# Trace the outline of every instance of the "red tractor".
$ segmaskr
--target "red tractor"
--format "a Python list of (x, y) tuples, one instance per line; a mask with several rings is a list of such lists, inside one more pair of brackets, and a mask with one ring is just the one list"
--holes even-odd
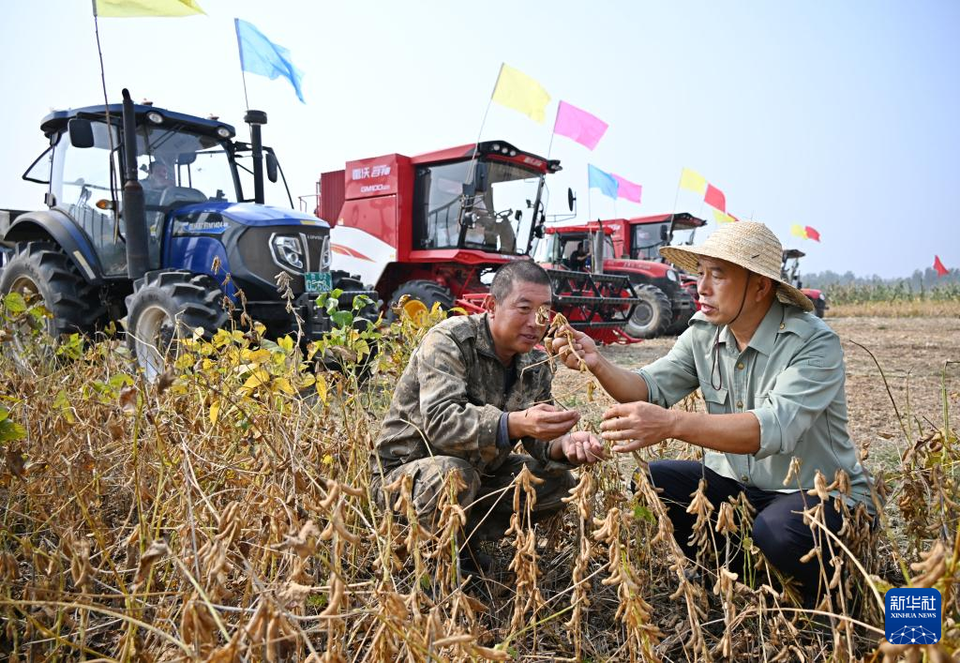
[(803, 288), (799, 272), (799, 259), (805, 256), (805, 253), (797, 249), (787, 249), (783, 251), (782, 266), (782, 276), (784, 280), (790, 283), (802, 291), (813, 303), (815, 313), (819, 318), (823, 318), (826, 311), (829, 307), (826, 300), (826, 296), (820, 289)]
[(616, 219), (575, 224), (559, 224), (547, 227), (545, 239), (539, 243), (535, 255), (540, 264), (574, 266), (571, 260), (575, 261), (586, 252), (590, 255), (590, 269), (595, 272), (626, 276), (633, 284), (640, 301), (624, 331), (633, 338), (650, 338), (667, 333), (681, 333), (698, 307), (695, 278), (678, 271), (665, 263), (658, 253), (659, 247), (670, 243), (675, 231), (684, 232), (703, 226), (707, 222), (685, 213), (627, 219)]
[[(546, 175), (560, 170), (559, 162), (524, 152), (503, 141), (485, 141), (411, 157), (395, 154), (347, 162), (345, 169), (322, 174), (318, 187), (317, 215), (333, 226), (331, 237), (332, 262), (339, 269), (351, 268), (366, 283), (372, 283), (389, 308), (403, 300), (406, 311), (414, 316), (438, 303), (444, 308), (459, 306), (471, 312), (481, 311), (493, 272), (501, 265), (516, 259), (528, 259), (534, 237), (543, 235), (544, 207), (542, 197)], [(638, 300), (627, 277), (556, 270), (551, 272), (554, 294), (553, 310), (564, 314), (574, 327), (588, 329), (593, 337), (604, 342), (617, 341)]]

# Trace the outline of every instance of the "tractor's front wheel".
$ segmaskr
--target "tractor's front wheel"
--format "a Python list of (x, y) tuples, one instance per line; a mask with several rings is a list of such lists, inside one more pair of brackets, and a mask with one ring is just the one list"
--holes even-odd
[(665, 332), (672, 322), (672, 310), (670, 301), (666, 294), (656, 286), (648, 284), (633, 284), (639, 301), (636, 305), (630, 319), (624, 327), (624, 331), (632, 337), (646, 339), (653, 338)]
[(687, 328), (690, 320), (697, 309), (694, 300), (686, 290), (681, 290), (678, 295), (678, 299), (682, 304), (679, 311), (671, 324), (667, 329), (667, 333), (673, 335), (681, 335)]
[[(70, 258), (55, 244), (48, 242), (28, 242), (17, 246), (16, 252), (0, 273), (0, 294), (18, 293), (28, 300), (38, 301), (53, 316), (46, 319), (46, 332), (56, 340), (65, 334), (91, 332), (105, 310), (94, 287), (86, 281)], [(18, 361), (26, 361), (27, 352), (22, 335), (30, 331), (24, 328), (12, 341), (12, 351)]]
[(177, 340), (189, 336), (200, 326), (208, 335), (227, 325), (230, 318), (221, 306), (222, 292), (213, 278), (207, 275), (181, 271), (150, 271), (136, 284), (134, 293), (127, 298), (127, 344), (147, 379), (152, 381), (165, 370), (167, 360), (175, 358), (177, 353)]
[[(432, 309), (434, 303), (439, 303), (442, 309), (449, 310), (454, 306), (454, 299), (452, 293), (446, 288), (432, 281), (424, 280), (412, 280), (401, 285), (392, 295), (386, 318), (387, 322), (393, 322), (397, 317), (394, 309), (399, 307), (411, 318), (415, 320), (423, 319)], [(404, 295), (408, 296), (405, 300)]]

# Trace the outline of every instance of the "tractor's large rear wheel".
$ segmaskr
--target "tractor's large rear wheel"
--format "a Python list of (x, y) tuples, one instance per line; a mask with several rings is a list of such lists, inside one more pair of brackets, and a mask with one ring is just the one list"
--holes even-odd
[(813, 300), (814, 312), (817, 317), (822, 319), (824, 317), (826, 308), (827, 308), (825, 300), (821, 298)]
[(176, 357), (178, 339), (192, 335), (194, 329), (200, 327), (209, 335), (228, 324), (230, 318), (221, 306), (223, 294), (215, 280), (207, 275), (181, 271), (156, 271), (147, 273), (136, 285), (134, 293), (127, 298), (127, 344), (148, 380), (153, 380), (165, 370), (167, 361)]
[(640, 301), (635, 307), (630, 319), (624, 327), (624, 331), (632, 337), (646, 339), (655, 337), (665, 332), (672, 322), (672, 310), (670, 301), (666, 294), (657, 287), (649, 284), (634, 284), (634, 288)]
[(674, 317), (673, 321), (667, 330), (668, 334), (680, 335), (686, 330), (690, 319), (696, 311), (696, 306), (694, 300), (686, 290), (681, 290), (678, 294), (678, 300), (685, 305), (678, 307), (680, 310)]
[[(401, 285), (392, 295), (386, 319), (390, 323), (396, 320), (397, 316), (393, 309), (400, 307), (412, 320), (421, 320), (431, 311), (434, 304), (439, 302), (441, 309), (448, 310), (454, 306), (454, 299), (452, 293), (446, 288), (432, 281), (422, 280), (412, 280)], [(403, 300), (404, 295), (408, 295), (407, 299)]]
[[(47, 242), (31, 242), (17, 245), (16, 252), (0, 273), (0, 294), (15, 292), (20, 294), (27, 300), (41, 303), (52, 316), (46, 323), (46, 330), (55, 340), (66, 334), (91, 332), (104, 311), (95, 288), (86, 281), (70, 258), (55, 244)], [(26, 359), (25, 333), (30, 333), (25, 329), (14, 337), (12, 346), (15, 357)]]

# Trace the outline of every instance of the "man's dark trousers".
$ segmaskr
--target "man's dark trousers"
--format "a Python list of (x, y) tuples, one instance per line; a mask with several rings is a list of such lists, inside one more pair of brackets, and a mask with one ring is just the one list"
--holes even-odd
[[(660, 498), (666, 507), (674, 527), (674, 537), (690, 559), (695, 558), (696, 550), (688, 541), (693, 530), (696, 515), (685, 513), (702, 477), (707, 483), (705, 495), (718, 511), (722, 503), (743, 493), (756, 511), (752, 533), (753, 541), (767, 559), (781, 574), (791, 577), (801, 584), (807, 606), (815, 602), (821, 582), (820, 564), (815, 557), (805, 564), (799, 559), (814, 547), (814, 532), (803, 522), (802, 511), (816, 504), (819, 498), (809, 496), (803, 491), (784, 493), (757, 489), (720, 475), (696, 461), (663, 460), (649, 463), (650, 473), (654, 486), (662, 490)], [(832, 532), (837, 533), (842, 525), (842, 515), (834, 508), (834, 500), (829, 500), (824, 506), (824, 521)], [(822, 542), (821, 550), (827, 579), (832, 576), (833, 570), (829, 565), (830, 556), (825, 533), (817, 530), (816, 539)], [(731, 571), (741, 573), (742, 553)]]

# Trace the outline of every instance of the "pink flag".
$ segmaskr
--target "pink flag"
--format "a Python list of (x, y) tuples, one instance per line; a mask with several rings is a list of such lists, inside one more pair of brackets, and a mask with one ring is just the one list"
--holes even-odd
[(608, 124), (591, 114), (561, 100), (559, 105), (555, 122), (554, 132), (568, 137), (585, 146), (589, 149), (593, 150), (608, 128)]
[(618, 197), (626, 199), (637, 203), (641, 203), (642, 185), (630, 182), (615, 174), (611, 173), (612, 177), (618, 182)]

